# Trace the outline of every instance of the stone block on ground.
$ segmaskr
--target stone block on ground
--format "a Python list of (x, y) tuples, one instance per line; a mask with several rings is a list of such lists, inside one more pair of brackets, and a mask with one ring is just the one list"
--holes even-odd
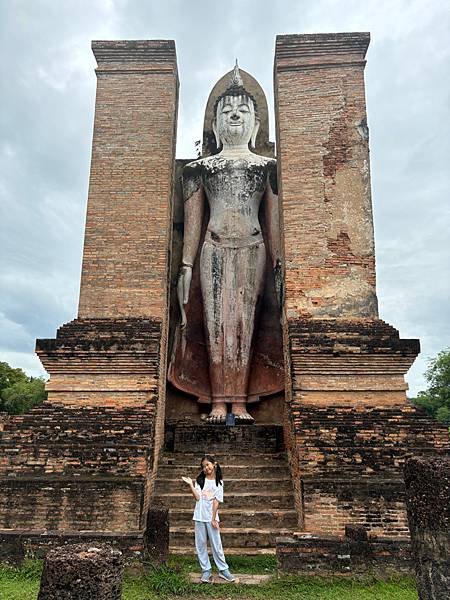
[(108, 545), (92, 544), (74, 544), (56, 548), (48, 553), (45, 560), (38, 600), (120, 600), (122, 591), (123, 563), (122, 552)]
[[(267, 583), (273, 579), (273, 575), (255, 574), (234, 574), (236, 581), (232, 583), (224, 580), (219, 577), (218, 574), (213, 574), (212, 579), (212, 583), (215, 584), (234, 585), (238, 584), (245, 585), (259, 585)], [(192, 583), (200, 583), (200, 573), (190, 573), (189, 578)], [(200, 584), (204, 586), (206, 584), (202, 583)]]
[(160, 565), (166, 563), (169, 552), (169, 509), (162, 505), (160, 506), (154, 506), (149, 509), (147, 517), (147, 526), (144, 537), (145, 551), (146, 560), (155, 565)]
[(411, 536), (411, 542), (416, 574), (416, 581), (420, 600), (442, 600), (450, 598), (450, 458), (410, 458), (405, 464), (405, 482), (408, 519)]

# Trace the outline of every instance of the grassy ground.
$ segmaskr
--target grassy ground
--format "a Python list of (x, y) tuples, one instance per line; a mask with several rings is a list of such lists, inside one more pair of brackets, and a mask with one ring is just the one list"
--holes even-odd
[[(406, 578), (397, 578), (390, 581), (381, 581), (374, 578), (355, 579), (347, 578), (293, 577), (295, 576), (275, 578), (269, 583), (260, 586), (220, 585), (201, 585), (188, 583), (187, 573), (198, 570), (198, 566), (194, 557), (171, 557), (167, 567), (156, 570), (150, 570), (143, 575), (130, 574), (125, 575), (122, 600), (155, 600), (164, 598), (193, 600), (194, 598), (232, 600), (236, 598), (243, 600), (405, 600), (417, 600), (417, 593), (413, 580)], [(41, 565), (40, 561), (26, 561), (20, 569), (0, 565), (0, 600), (36, 600), (39, 587)], [(257, 558), (249, 557), (230, 557), (229, 561), (232, 572), (240, 573), (276, 574), (275, 558), (271, 556)]]

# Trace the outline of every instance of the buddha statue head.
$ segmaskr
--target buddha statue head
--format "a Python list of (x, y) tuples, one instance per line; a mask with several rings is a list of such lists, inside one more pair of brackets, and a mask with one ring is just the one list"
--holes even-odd
[(218, 148), (248, 148), (249, 141), (254, 148), (259, 127), (259, 120), (257, 116), (257, 111), (256, 102), (252, 95), (245, 90), (236, 60), (236, 62), (229, 87), (217, 98), (215, 105), (213, 126), (213, 130)]

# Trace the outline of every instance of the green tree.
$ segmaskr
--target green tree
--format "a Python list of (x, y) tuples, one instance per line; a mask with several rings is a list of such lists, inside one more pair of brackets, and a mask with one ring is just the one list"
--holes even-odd
[(423, 407), (428, 413), (442, 423), (446, 424), (450, 424), (450, 349), (442, 351), (433, 359), (429, 361), (429, 365), (425, 375), (428, 385), (428, 389), (419, 393), (416, 398), (412, 400), (415, 405)]
[(19, 368), (13, 368), (9, 366), (6, 362), (0, 362), (0, 396), (3, 390), (18, 382), (27, 380), (27, 376), (23, 370)]
[(28, 376), (21, 368), (13, 368), (4, 362), (0, 362), (0, 411), (5, 411), (12, 415), (21, 414), (29, 410), (32, 406), (42, 403), (46, 398), (45, 383), (43, 379)]

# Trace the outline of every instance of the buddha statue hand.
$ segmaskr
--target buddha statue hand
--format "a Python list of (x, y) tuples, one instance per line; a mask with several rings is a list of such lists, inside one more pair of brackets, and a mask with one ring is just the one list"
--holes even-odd
[(189, 294), (192, 277), (192, 265), (185, 264), (183, 263), (181, 267), (178, 279), (177, 290), (178, 301), (179, 303), (181, 315), (181, 328), (184, 329), (187, 323), (186, 313), (184, 307), (187, 303), (189, 298)]
[(278, 258), (275, 263), (273, 268), (275, 287), (276, 296), (278, 304), (280, 311), (282, 310), (283, 302), (284, 287), (282, 267), (281, 263)]

